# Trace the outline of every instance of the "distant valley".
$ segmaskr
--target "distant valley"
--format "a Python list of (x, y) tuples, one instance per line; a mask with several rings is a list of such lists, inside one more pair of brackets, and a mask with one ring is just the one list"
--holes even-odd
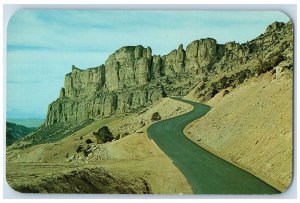
[(25, 127), (27, 126), (19, 125), (14, 123), (8, 122), (6, 122), (6, 145), (12, 145), (15, 141), (19, 140), (24, 137), (26, 136), (35, 130), (37, 128), (30, 127), (32, 128)]
[(45, 119), (40, 118), (36, 118), (20, 119), (12, 119), (8, 118), (7, 121), (13, 123), (20, 125), (22, 125), (30, 128), (34, 127), (32, 128), (37, 128), (41, 126), (43, 124), (44, 120)]

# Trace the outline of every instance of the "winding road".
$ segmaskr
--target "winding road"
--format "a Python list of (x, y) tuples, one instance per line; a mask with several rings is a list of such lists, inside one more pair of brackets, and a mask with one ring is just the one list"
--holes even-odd
[(185, 176), (192, 187), (194, 193), (197, 194), (276, 194), (280, 192), (253, 175), (216, 156), (194, 143), (185, 136), (183, 132), (185, 126), (191, 122), (205, 115), (210, 109), (210, 107), (206, 105), (185, 100), (178, 98), (173, 98), (173, 99), (190, 104), (195, 108), (192, 111), (188, 113), (152, 124), (147, 130), (149, 138), (154, 140), (157, 145), (169, 156), (174, 163), (181, 171)]

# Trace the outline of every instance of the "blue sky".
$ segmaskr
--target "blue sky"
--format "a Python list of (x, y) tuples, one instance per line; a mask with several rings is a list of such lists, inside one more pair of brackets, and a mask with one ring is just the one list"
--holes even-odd
[(232, 41), (243, 43), (254, 38), (263, 33), (268, 25), (275, 21), (287, 22), (289, 18), (283, 13), (276, 11), (169, 11), (139, 11), (117, 10), (19, 10), (10, 20), (7, 29), (7, 67), (6, 71), (7, 79), (7, 118), (45, 118), (48, 104), (56, 99), (63, 84), (65, 75), (70, 71), (73, 64), (82, 69), (93, 67), (103, 64), (109, 55), (122, 46), (131, 45), (151, 46), (153, 54), (166, 54), (177, 47), (182, 43), (185, 47), (194, 40), (208, 37), (215, 38), (220, 44)]

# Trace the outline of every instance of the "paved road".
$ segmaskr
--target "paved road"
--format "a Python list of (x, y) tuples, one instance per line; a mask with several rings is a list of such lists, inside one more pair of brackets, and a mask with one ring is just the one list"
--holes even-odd
[(275, 194), (280, 192), (251, 174), (212, 154), (191, 141), (183, 135), (183, 130), (186, 125), (196, 119), (206, 114), (210, 110), (209, 106), (177, 98), (172, 98), (189, 104), (194, 105), (194, 110), (190, 112), (177, 117), (154, 123), (148, 129), (148, 134), (150, 138), (154, 140), (159, 147), (168, 155), (185, 176), (192, 187), (195, 194)]

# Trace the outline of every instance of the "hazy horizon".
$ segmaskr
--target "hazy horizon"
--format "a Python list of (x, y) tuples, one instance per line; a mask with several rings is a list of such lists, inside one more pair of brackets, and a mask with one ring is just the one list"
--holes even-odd
[(60, 89), (63, 85), (65, 74), (71, 71), (71, 66), (74, 65), (83, 69), (98, 66), (104, 63), (108, 56), (123, 46), (135, 45), (150, 46), (154, 54), (164, 55), (177, 48), (181, 43), (185, 47), (194, 40), (210, 37), (215, 39), (221, 44), (232, 41), (243, 43), (253, 39), (263, 33), (268, 25), (276, 21), (286, 22), (290, 19), (284, 14), (278, 11), (167, 11), (141, 11), (119, 10), (20, 10), (10, 19), (7, 31), (7, 48), (6, 91), (7, 119), (46, 118), (48, 105), (58, 97)]

